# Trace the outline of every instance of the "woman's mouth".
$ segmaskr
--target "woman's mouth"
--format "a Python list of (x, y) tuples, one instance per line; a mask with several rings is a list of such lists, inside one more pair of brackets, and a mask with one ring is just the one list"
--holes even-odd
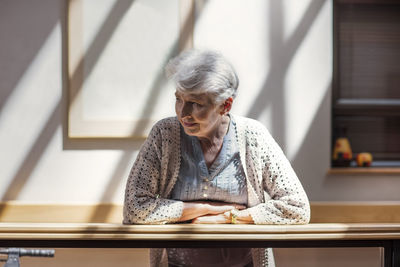
[(196, 125), (196, 123), (194, 123), (182, 121), (183, 126), (186, 127), (192, 127)]

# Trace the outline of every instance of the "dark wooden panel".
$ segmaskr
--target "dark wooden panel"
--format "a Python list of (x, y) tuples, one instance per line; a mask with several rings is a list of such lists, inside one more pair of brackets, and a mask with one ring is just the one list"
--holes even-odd
[(339, 64), (340, 71), (339, 78), (339, 98), (400, 98), (400, 1), (399, 4), (385, 5), (359, 5), (346, 4), (338, 5), (338, 26)]
[(400, 161), (400, 117), (396, 116), (337, 116), (334, 121), (335, 128), (333, 132), (338, 133), (342, 127), (346, 132), (345, 134), (349, 140), (354, 153), (369, 152), (373, 154), (374, 159), (379, 160), (396, 160)]
[(341, 4), (363, 4), (367, 5), (372, 4), (372, 5), (381, 4), (379, 5), (386, 4), (398, 4), (399, 2), (399, 0), (335, 0), (336, 3)]
[(334, 0), (334, 65), (332, 103), (332, 146), (340, 129), (345, 128), (354, 153), (371, 152), (376, 160), (383, 162), (383, 166), (399, 166), (400, 162), (400, 15), (400, 0)]

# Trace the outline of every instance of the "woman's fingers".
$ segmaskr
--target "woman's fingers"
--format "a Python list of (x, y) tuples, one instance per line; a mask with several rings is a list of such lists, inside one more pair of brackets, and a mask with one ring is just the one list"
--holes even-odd
[(247, 207), (245, 205), (233, 203), (229, 203), (213, 202), (207, 202), (207, 204), (214, 206), (227, 207), (231, 209), (235, 208), (238, 209), (246, 209)]
[(239, 210), (246, 209), (247, 207), (243, 205), (235, 204), (235, 208)]
[(214, 215), (210, 215), (198, 217), (192, 220), (192, 223), (197, 224), (225, 224), (230, 223), (230, 221), (225, 214), (221, 213), (221, 214)]
[(201, 202), (185, 202), (186, 207), (186, 211), (190, 210), (194, 210), (197, 208), (202, 210), (200, 215), (201, 216), (209, 214), (209, 215), (214, 214), (214, 215), (223, 213), (234, 209), (241, 210), (246, 209), (246, 206), (244, 205), (232, 203), (213, 202), (211, 201), (203, 201)]
[(237, 205), (231, 204), (233, 205), (228, 205), (218, 206), (220, 205), (216, 206), (210, 205), (210, 213), (213, 214), (217, 214), (222, 213), (233, 210), (234, 209), (242, 210), (246, 208), (245, 206), (241, 205)]

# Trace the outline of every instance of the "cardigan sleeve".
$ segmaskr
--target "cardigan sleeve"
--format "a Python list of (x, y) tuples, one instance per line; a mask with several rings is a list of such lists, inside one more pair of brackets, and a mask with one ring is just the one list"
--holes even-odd
[(162, 153), (163, 140), (167, 140), (162, 135), (161, 128), (158, 123), (154, 126), (145, 142), (142, 146), (129, 175), (125, 191), (124, 207), (123, 214), (123, 224), (163, 224), (177, 221), (181, 216), (183, 208), (183, 202), (169, 199), (162, 197), (162, 189), (163, 185), (167, 179), (162, 175), (167, 175), (165, 169), (163, 172), (164, 162), (168, 159), (161, 159), (167, 155)]
[(259, 191), (262, 196), (263, 202), (248, 209), (256, 225), (257, 224), (305, 224), (309, 222), (310, 218), (310, 208), (307, 196), (299, 180), (290, 163), (279, 146), (264, 126), (260, 123), (255, 123), (251, 128), (250, 126), (247, 134), (251, 136), (248, 140), (252, 152), (251, 155), (257, 173), (262, 176)]

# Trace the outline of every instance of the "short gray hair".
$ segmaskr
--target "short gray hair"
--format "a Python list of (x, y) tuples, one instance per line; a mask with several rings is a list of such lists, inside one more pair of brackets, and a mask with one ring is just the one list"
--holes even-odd
[(193, 93), (198, 94), (203, 93), (212, 94), (214, 103), (218, 104), (223, 102), (230, 97), (235, 98), (237, 93), (237, 89), (239, 84), (239, 80), (233, 66), (219, 53), (215, 51), (205, 50), (192, 50), (184, 51), (184, 52), (169, 61), (166, 67), (166, 74), (168, 78), (175, 82), (176, 88), (179, 91), (186, 93)]

